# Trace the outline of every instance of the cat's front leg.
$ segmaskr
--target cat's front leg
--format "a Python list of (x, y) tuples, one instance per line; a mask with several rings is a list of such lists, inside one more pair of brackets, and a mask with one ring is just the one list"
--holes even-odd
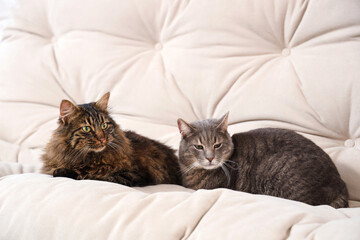
[(130, 171), (124, 170), (120, 170), (122, 171), (118, 171), (113, 174), (112, 175), (116, 183), (122, 184), (127, 186), (134, 187), (138, 186), (138, 187), (147, 185), (145, 181), (141, 179), (141, 177), (137, 174)]
[(65, 177), (77, 180), (79, 176), (79, 174), (73, 170), (65, 168), (60, 168), (56, 169), (53, 173), (53, 177)]

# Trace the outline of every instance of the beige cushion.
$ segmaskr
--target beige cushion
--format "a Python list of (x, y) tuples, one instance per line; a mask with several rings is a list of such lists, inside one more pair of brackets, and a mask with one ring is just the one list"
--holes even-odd
[(65, 178), (53, 178), (49, 176), (36, 174), (11, 175), (0, 180), (0, 239), (24, 239), (28, 240), (49, 239), (57, 240), (90, 239), (107, 239), (111, 240), (130, 239), (176, 240), (181, 239), (197, 240), (242, 239), (259, 239), (274, 240), (285, 239), (358, 240), (360, 236), (359, 228), (360, 220), (360, 208), (342, 209), (337, 210), (328, 206), (320, 206), (314, 207), (298, 202), (267, 196), (251, 194), (222, 189), (193, 191), (174, 185), (161, 185), (142, 188), (131, 188), (112, 183), (86, 180), (82, 181), (77, 181)]

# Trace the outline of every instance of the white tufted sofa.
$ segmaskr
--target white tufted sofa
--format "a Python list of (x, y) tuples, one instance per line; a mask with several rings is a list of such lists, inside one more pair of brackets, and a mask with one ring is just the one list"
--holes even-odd
[[(191, 0), (27, 0), (15, 1), (1, 0), (0, 25), (4, 27), (0, 44), (0, 188), (0, 239), (246, 239), (360, 239), (360, 0)], [(328, 206), (311, 206), (298, 202), (222, 189), (194, 191), (173, 185), (163, 185), (140, 188), (130, 188), (117, 184), (95, 181), (78, 181), (39, 174), (41, 151), (55, 128), (61, 99), (69, 99), (79, 104), (94, 101), (108, 91), (112, 92), (110, 102), (112, 115), (123, 129), (130, 129), (168, 144), (176, 149), (181, 139), (175, 123), (179, 117), (189, 121), (220, 116), (230, 110), (230, 133), (265, 127), (277, 127), (295, 130), (311, 139), (329, 153), (349, 189), (352, 209), (334, 209)]]

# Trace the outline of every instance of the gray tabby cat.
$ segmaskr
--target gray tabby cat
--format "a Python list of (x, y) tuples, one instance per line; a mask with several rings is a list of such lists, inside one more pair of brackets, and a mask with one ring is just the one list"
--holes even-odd
[(274, 128), (263, 128), (235, 134), (231, 138), (227, 130), (228, 113), (219, 119), (210, 119), (194, 122), (190, 124), (181, 119), (177, 121), (182, 138), (179, 150), (179, 161), (183, 177), (183, 186), (195, 189), (201, 189), (228, 188), (255, 194), (264, 194), (299, 201), (313, 205), (327, 204), (336, 208), (348, 207), (348, 193), (346, 187), (330, 157), (319, 147), (308, 139), (292, 131)]

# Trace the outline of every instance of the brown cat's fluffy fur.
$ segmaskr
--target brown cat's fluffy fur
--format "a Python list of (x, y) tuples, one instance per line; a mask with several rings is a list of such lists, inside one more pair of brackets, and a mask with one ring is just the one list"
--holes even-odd
[(80, 105), (76, 105), (67, 100), (63, 100), (60, 107), (59, 127), (55, 131), (52, 137), (46, 147), (45, 152), (42, 157), (44, 164), (42, 170), (43, 173), (59, 176), (68, 177), (75, 179), (90, 179), (114, 182), (130, 186), (140, 186), (156, 184), (179, 184), (181, 183), (177, 158), (172, 149), (161, 143), (130, 131), (122, 131), (117, 124), (109, 115), (107, 111), (107, 106), (110, 93), (106, 93), (98, 102)]

